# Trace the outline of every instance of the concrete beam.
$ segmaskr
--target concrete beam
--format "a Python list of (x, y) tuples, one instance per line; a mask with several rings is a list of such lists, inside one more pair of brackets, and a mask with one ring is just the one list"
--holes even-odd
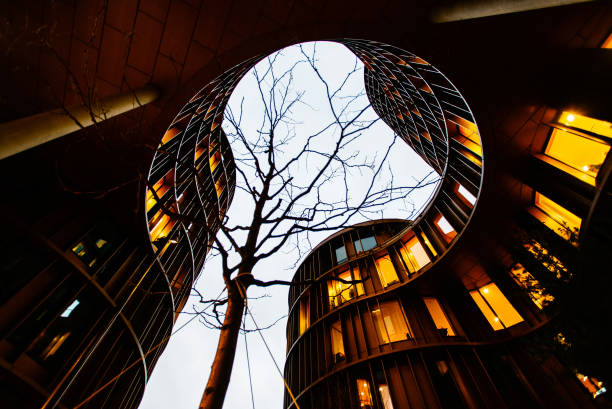
[(151, 85), (119, 94), (103, 98), (96, 104), (91, 109), (84, 105), (62, 109), (58, 109), (0, 124), (0, 160), (56, 139), (128, 111), (138, 108), (156, 100), (160, 94), (158, 89)]
[(432, 22), (437, 23), (445, 23), (492, 16), (515, 13), (525, 11), (589, 2), (595, 0), (462, 0), (460, 1), (453, 1), (439, 6), (433, 10), (430, 16)]

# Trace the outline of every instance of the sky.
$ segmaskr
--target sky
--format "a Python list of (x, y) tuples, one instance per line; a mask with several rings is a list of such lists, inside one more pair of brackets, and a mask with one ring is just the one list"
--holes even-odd
[[(284, 389), (283, 381), (273, 362), (272, 356), (282, 372), (286, 349), (286, 316), (288, 309), (288, 288), (284, 286), (249, 289), (249, 307), (258, 326), (264, 327), (276, 322), (274, 326), (261, 332), (270, 349), (269, 353), (257, 331), (246, 334), (251, 378), (247, 364), (244, 334), (239, 337), (231, 380), (223, 408), (282, 408)], [(198, 407), (208, 376), (218, 340), (218, 330), (208, 328), (190, 313), (202, 308), (192, 295), (174, 326), (174, 334), (156, 365), (147, 385), (140, 409), (193, 409)], [(286, 132), (293, 137), (287, 145), (280, 148), (277, 160), (281, 161), (300, 151), (307, 137), (322, 130), (330, 122), (331, 114), (323, 85), (307, 62), (300, 62), (294, 68), (289, 97), (302, 96), (290, 112), (291, 121), (282, 124), (277, 130)], [(349, 72), (355, 70), (334, 102), (336, 108), (350, 100), (348, 112), (353, 114), (369, 104), (363, 88), (363, 66), (347, 48), (338, 43), (316, 42), (317, 68), (332, 89), (338, 87)], [(389, 168), (393, 169), (393, 185), (411, 185), (431, 172), (431, 168), (406, 144), (399, 139), (391, 147), (377, 179), (378, 186), (386, 186), (390, 180)], [(261, 126), (264, 111), (256, 81), (251, 70), (241, 81), (232, 95), (228, 106), (236, 118), (242, 112), (241, 128), (248, 141), (253, 143)], [(355, 155), (353, 160), (380, 162), (394, 138), (393, 131), (379, 119), (347, 147), (347, 155)], [(290, 280), (300, 260), (294, 242), (258, 264), (253, 270), (255, 277), (263, 280), (276, 279)], [(414, 219), (429, 200), (436, 185), (431, 185), (412, 192), (408, 201), (400, 200), (384, 207), (384, 213), (367, 215), (350, 220), (352, 224), (381, 217)], [(357, 200), (372, 180), (372, 172), (364, 168), (344, 174), (337, 172), (322, 191), (331, 200), (338, 200), (338, 194), (344, 191), (344, 178), (350, 187), (350, 200)], [(215, 298), (222, 289), (220, 258), (209, 256), (194, 287), (206, 298)], [(251, 202), (247, 194), (237, 189), (227, 215), (230, 224), (250, 224), (249, 206)], [(281, 73), (304, 58), (296, 45), (280, 51), (273, 64), (276, 73)], [(310, 154), (303, 162), (296, 163), (293, 172), (297, 182), (321, 166), (321, 158)], [(311, 144), (321, 150), (332, 149), (339, 130), (330, 129), (313, 140)], [(334, 232), (329, 231), (310, 236), (310, 243), (315, 246)], [(261, 77), (269, 66), (265, 59), (255, 67)], [(359, 119), (376, 120), (376, 115), (370, 107)], [(231, 139), (235, 130), (226, 119), (222, 126)], [(237, 158), (245, 153), (238, 142), (231, 145)], [(312, 55), (316, 43), (307, 43), (302, 46), (307, 55)], [(307, 253), (309, 244), (300, 240), (300, 251)], [(249, 316), (246, 328), (254, 328)], [(250, 378), (255, 402), (251, 400)], [(304, 207), (313, 205), (311, 197)], [(269, 75), (263, 83), (270, 84)]]

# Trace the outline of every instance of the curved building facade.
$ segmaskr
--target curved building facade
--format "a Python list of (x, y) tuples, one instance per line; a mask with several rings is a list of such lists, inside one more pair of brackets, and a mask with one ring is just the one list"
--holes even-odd
[[(432, 201), (414, 222), (389, 221), (353, 227), (328, 239), (305, 260), (295, 280), (322, 280), (291, 289), (286, 378), (301, 407), (564, 407), (590, 407), (605, 397), (601, 383), (588, 371), (604, 370), (608, 355), (604, 322), (612, 310), (611, 301), (601, 293), (610, 286), (604, 255), (612, 242), (609, 148), (611, 144), (609, 90), (612, 9), (604, 1), (547, 8), (548, 2), (530, 2), (531, 10), (516, 9), (492, 0), (473, 10), (461, 2), (389, 2), (374, 8), (371, 1), (337, 2), (205, 2), (178, 0), (116, 3), (90, 0), (75, 2), (7, 2), (1, 6), (7, 29), (2, 36), (0, 119), (4, 122), (27, 121), (40, 127), (38, 113), (95, 102), (153, 83), (160, 92), (159, 100), (112, 118), (98, 117), (95, 125), (1, 160), (3, 233), (0, 239), (2, 289), (0, 293), (0, 406), (11, 408), (135, 408), (195, 279), (233, 195), (235, 172), (231, 150), (220, 125), (226, 102), (239, 80), (258, 59), (288, 45), (311, 40), (339, 39), (365, 63), (365, 86), (373, 108), (443, 179)], [(535, 364), (516, 343), (523, 335), (545, 333), (560, 313), (552, 300), (564, 298), (565, 290), (549, 277), (584, 276), (575, 292), (594, 296), (575, 298), (584, 304), (570, 309), (576, 322), (589, 323), (590, 368), (577, 368), (581, 377), (554, 359)]]

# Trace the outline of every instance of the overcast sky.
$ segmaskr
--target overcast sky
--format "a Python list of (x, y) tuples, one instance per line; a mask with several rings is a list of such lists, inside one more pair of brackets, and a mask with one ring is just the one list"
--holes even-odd
[[(218, 338), (218, 331), (207, 328), (195, 318), (171, 338), (148, 383), (140, 409), (197, 409), (209, 373)], [(279, 366), (283, 370), (286, 347), (285, 333), (288, 289), (283, 286), (264, 288), (249, 288), (249, 297), (267, 296), (250, 302), (250, 308), (259, 326), (266, 326), (279, 319), (277, 325), (262, 332)], [(315, 132), (330, 121), (330, 112), (322, 85), (308, 64), (299, 64), (294, 71), (294, 93), (304, 89), (303, 103), (297, 105), (291, 115), (296, 124), (294, 128), (299, 137)], [(254, 408), (282, 408), (283, 382), (258, 333), (249, 333), (247, 337), (255, 402)], [(332, 87), (338, 85), (355, 64), (355, 56), (343, 45), (327, 42), (317, 42), (318, 68)], [(263, 109), (252, 73), (248, 73), (233, 93), (229, 105), (234, 112), (238, 112), (242, 101), (245, 134), (254, 135), (260, 122)], [(387, 162), (394, 172), (394, 183), (410, 185), (430, 172), (431, 168), (402, 141), (393, 146)], [(252, 408), (244, 336), (240, 334), (233, 371), (224, 409)], [(297, 256), (294, 248), (288, 247), (258, 264), (252, 273), (259, 279), (281, 279), (290, 280), (293, 275)], [(357, 154), (380, 158), (393, 139), (393, 132), (380, 120), (363, 134), (352, 148)], [(207, 298), (215, 298), (223, 287), (219, 258), (209, 258), (195, 287)], [(247, 223), (250, 219), (244, 208), (250, 199), (238, 190), (227, 215), (233, 223)], [(282, 50), (274, 65), (278, 72), (302, 58), (297, 46)], [(400, 201), (385, 208), (384, 217), (413, 218), (419, 213), (411, 214), (413, 209)], [(359, 62), (359, 70), (347, 84), (346, 95), (353, 95), (363, 91), (363, 65)], [(410, 197), (417, 210), (427, 203), (435, 185), (415, 191)], [(357, 194), (370, 179), (370, 175), (355, 173), (346, 181)], [(191, 319), (192, 315), (182, 314), (174, 326), (175, 332)], [(200, 308), (193, 296), (183, 308), (187, 313)], [(314, 246), (333, 232), (323, 232), (313, 239)], [(344, 191), (343, 182), (335, 180), (331, 190)], [(364, 95), (360, 100), (354, 102), (355, 107), (369, 105)], [(374, 119), (377, 115), (370, 109), (366, 116)], [(304, 46), (310, 53), (314, 43), (308, 43)], [(223, 123), (224, 130), (229, 134), (232, 128)], [(356, 217), (355, 223), (366, 220)], [(385, 183), (386, 173), (380, 182)], [(250, 320), (246, 323), (252, 327)]]

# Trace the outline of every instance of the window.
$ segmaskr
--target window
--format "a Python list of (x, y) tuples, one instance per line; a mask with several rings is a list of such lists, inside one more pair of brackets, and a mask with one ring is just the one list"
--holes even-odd
[(84, 263), (89, 267), (93, 268), (106, 260), (111, 254), (116, 245), (111, 245), (111, 241), (117, 236), (107, 229), (98, 227), (96, 227), (91, 231), (76, 244), (71, 249), (74, 254)]
[(335, 249), (336, 261), (337, 264), (339, 264), (347, 260), (347, 254), (346, 249), (344, 245), (341, 246)]
[(463, 201), (471, 207), (473, 207), (476, 201), (476, 197), (471, 193), (462, 185), (458, 183), (456, 183), (455, 187), (455, 191)]
[[(363, 283), (352, 284), (332, 279), (328, 283), (328, 293), (330, 301), (330, 307), (333, 308), (338, 306), (344, 302), (356, 297), (358, 295), (364, 295)], [(346, 281), (360, 280), (361, 279), (358, 267), (353, 267), (353, 277), (351, 277), (350, 268), (337, 275), (339, 279)]]
[(582, 130), (607, 137), (612, 138), (612, 125), (610, 122), (604, 121), (570, 112), (563, 111), (558, 120), (559, 123), (563, 124)]
[[(545, 157), (539, 157), (544, 161), (590, 184), (595, 186), (595, 179), (610, 149), (609, 145), (602, 141), (564, 129), (554, 128), (545, 147), (544, 153)], [(564, 112), (559, 119), (560, 122), (569, 126), (612, 137), (612, 128), (610, 123)]]
[(582, 219), (540, 193), (536, 192), (534, 201), (536, 207), (544, 214), (536, 213), (534, 214), (539, 220), (556, 233), (567, 240), (575, 241), (579, 232)]
[(380, 395), (382, 404), (384, 409), (394, 409), (389, 388), (387, 384), (382, 384), (378, 387)]
[(216, 150), (209, 158), (211, 173), (215, 170), (221, 161), (221, 154), (219, 150)]
[(428, 310), (433, 320), (436, 327), (442, 335), (447, 336), (454, 336), (456, 335), (442, 307), (437, 299), (432, 297), (424, 297), (423, 299)]
[(303, 295), (300, 301), (300, 312), (299, 310), (300, 318), (300, 336), (309, 328), (310, 324), (310, 316), (309, 299), (309, 295)]
[(399, 303), (396, 301), (389, 301), (380, 303), (379, 308), (372, 310), (372, 315), (379, 338), (381, 344), (385, 344), (412, 338), (412, 334), (408, 326), (400, 307)]
[(435, 258), (436, 255), (437, 257), (437, 253), (436, 251), (427, 237), (424, 233), (421, 233), (421, 237), (423, 240), (423, 241), (429, 249)]
[(435, 223), (438, 229), (442, 234), (446, 241), (449, 242), (457, 235), (456, 231), (444, 216), (440, 214), (434, 219), (434, 223)]
[(524, 320), (494, 283), (491, 283), (470, 292), (470, 294), (477, 305), (491, 326), (495, 331), (507, 328), (523, 321)]
[(600, 48), (603, 48), (612, 49), (612, 33), (610, 33), (604, 41)]
[(542, 309), (553, 301), (554, 297), (546, 292), (544, 288), (540, 284), (519, 262), (510, 269), (510, 274), (514, 280), (520, 287), (524, 288), (531, 299), (538, 308)]
[(568, 275), (571, 277), (567, 269), (561, 261), (557, 258), (549, 253), (547, 249), (543, 247), (540, 243), (532, 239), (531, 242), (524, 245), (528, 252), (532, 254), (539, 262), (559, 279), (563, 278)]
[(146, 211), (148, 212), (157, 202), (156, 196), (161, 199), (170, 189), (174, 182), (174, 168), (173, 168), (167, 172), (165, 176), (155, 183), (152, 188), (147, 190), (146, 201)]
[(215, 185), (216, 192), (218, 197), (220, 197), (226, 186), (226, 183), (225, 176), (223, 173), (216, 182)]
[(376, 258), (375, 261), (376, 268), (378, 272), (379, 278), (384, 288), (390, 285), (399, 281), (398, 277), (390, 257), (388, 254), (381, 257)]
[(369, 250), (376, 247), (378, 245), (374, 236), (370, 236), (365, 238), (359, 239), (354, 241), (354, 244), (356, 252), (368, 251)]
[(576, 371), (576, 376), (580, 382), (589, 392), (595, 398), (604, 393), (608, 391), (607, 390), (601, 381), (595, 378), (584, 375)]
[(373, 407), (373, 402), (369, 384), (365, 379), (357, 379), (357, 389), (359, 402), (361, 408), (368, 408), (368, 409)]
[(331, 329), (331, 344), (333, 357), (335, 362), (339, 362), (345, 359), (345, 351), (343, 342), (341, 322), (339, 320), (332, 324)]
[(78, 299), (76, 299), (61, 313), (60, 317), (66, 318), (69, 317), (72, 312), (79, 304), (80, 303)]
[(413, 237), (408, 241), (400, 248), (400, 252), (409, 272), (413, 273), (417, 271), (423, 267), (431, 262), (431, 261), (425, 250), (418, 240), (417, 237)]

